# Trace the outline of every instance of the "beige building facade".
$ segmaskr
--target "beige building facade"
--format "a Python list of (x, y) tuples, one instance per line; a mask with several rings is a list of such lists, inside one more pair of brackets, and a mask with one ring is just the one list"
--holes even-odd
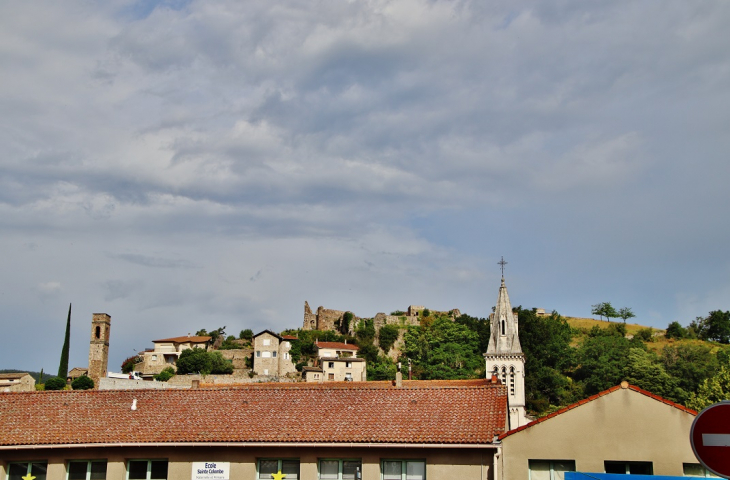
[(530, 424), (501, 435), (501, 455), (497, 466), (500, 480), (559, 480), (564, 471), (604, 473), (635, 473), (674, 476), (682, 476), (698, 470), (699, 464), (692, 451), (689, 440), (689, 434), (696, 412), (630, 385), (623, 384), (589, 398)]
[(153, 340), (154, 348), (140, 353), (138, 357), (139, 361), (135, 366), (135, 371), (139, 371), (143, 378), (150, 378), (159, 373), (167, 367), (171, 367), (175, 368), (176, 363), (182, 352), (187, 349), (196, 348), (208, 349), (211, 338), (210, 336), (194, 336), (189, 335), (157, 340)]
[(285, 338), (269, 330), (265, 330), (253, 336), (254, 357), (253, 362), (253, 371), (255, 375), (263, 376), (280, 377), (291, 375), (295, 375), (297, 371), (290, 354), (291, 346), (291, 342), (296, 340), (291, 337)]
[(6, 373), (0, 374), (0, 392), (14, 392), (35, 391), (35, 379), (28, 373), (23, 372), (21, 373)]

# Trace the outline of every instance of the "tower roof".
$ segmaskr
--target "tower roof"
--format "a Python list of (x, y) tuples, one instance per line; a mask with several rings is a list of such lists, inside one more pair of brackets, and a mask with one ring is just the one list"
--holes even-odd
[(490, 326), (491, 331), (487, 354), (522, 354), (518, 333), (518, 327), (517, 318), (512, 309), (504, 278), (502, 276), (497, 302)]

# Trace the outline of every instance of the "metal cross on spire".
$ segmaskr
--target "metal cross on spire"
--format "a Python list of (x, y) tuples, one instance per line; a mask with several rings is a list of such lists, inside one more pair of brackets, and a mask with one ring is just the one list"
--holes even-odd
[(505, 261), (504, 260), (503, 255), (501, 258), (501, 261), (497, 263), (501, 266), (501, 269), (502, 277), (504, 277), (504, 266), (509, 263)]

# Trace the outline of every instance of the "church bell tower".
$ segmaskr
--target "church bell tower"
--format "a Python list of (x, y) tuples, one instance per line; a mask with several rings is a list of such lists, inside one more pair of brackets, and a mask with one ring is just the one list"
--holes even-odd
[(89, 353), (88, 376), (94, 380), (95, 388), (99, 388), (99, 379), (107, 376), (108, 360), (110, 325), (110, 316), (105, 313), (94, 313), (92, 317), (91, 328), (91, 337)]
[(509, 428), (513, 429), (526, 424), (531, 420), (526, 416), (524, 380), (525, 370), (525, 357), (521, 349), (518, 333), (518, 322), (517, 315), (513, 313), (504, 279), (504, 266), (507, 262), (503, 260), (499, 262), (502, 267), (502, 277), (497, 302), (494, 311), (490, 316), (490, 338), (487, 351), (484, 355), (486, 363), (486, 371), (488, 379), (494, 375), (507, 387), (509, 415)]

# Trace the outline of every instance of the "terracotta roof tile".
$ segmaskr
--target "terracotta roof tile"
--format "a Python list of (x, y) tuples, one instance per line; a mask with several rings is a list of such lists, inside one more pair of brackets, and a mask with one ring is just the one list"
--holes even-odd
[(156, 343), (168, 342), (173, 343), (185, 343), (189, 342), (196, 343), (203, 343), (211, 340), (212, 337), (208, 336), (181, 336), (179, 337), (175, 337), (166, 339), (154, 340), (151, 342)]
[[(0, 393), (0, 446), (67, 444), (206, 442), (402, 443), (488, 445), (504, 430), (506, 409), (505, 387), (482, 381), (404, 381), (403, 388), (394, 388), (390, 382), (346, 382), (321, 385), (272, 383), (225, 389), (82, 391)], [(297, 422), (281, 422), (282, 418), (296, 418)], [(133, 399), (137, 399), (137, 410), (131, 411)], [(162, 428), (173, 424), (180, 428)]]
[[(526, 429), (580, 406), (595, 400), (623, 388), (621, 385), (618, 385), (606, 390), (558, 410), (544, 417), (538, 419), (527, 424), (511, 430), (500, 435), (499, 440), (518, 432)], [(689, 409), (684, 406), (663, 398), (633, 385), (627, 385), (626, 388), (647, 396), (663, 403), (669, 405), (693, 415), (698, 415), (695, 410)]]
[(348, 344), (340, 342), (324, 342), (320, 341), (316, 344), (317, 348), (346, 350), (355, 351), (359, 350), (359, 346), (352, 344)]

